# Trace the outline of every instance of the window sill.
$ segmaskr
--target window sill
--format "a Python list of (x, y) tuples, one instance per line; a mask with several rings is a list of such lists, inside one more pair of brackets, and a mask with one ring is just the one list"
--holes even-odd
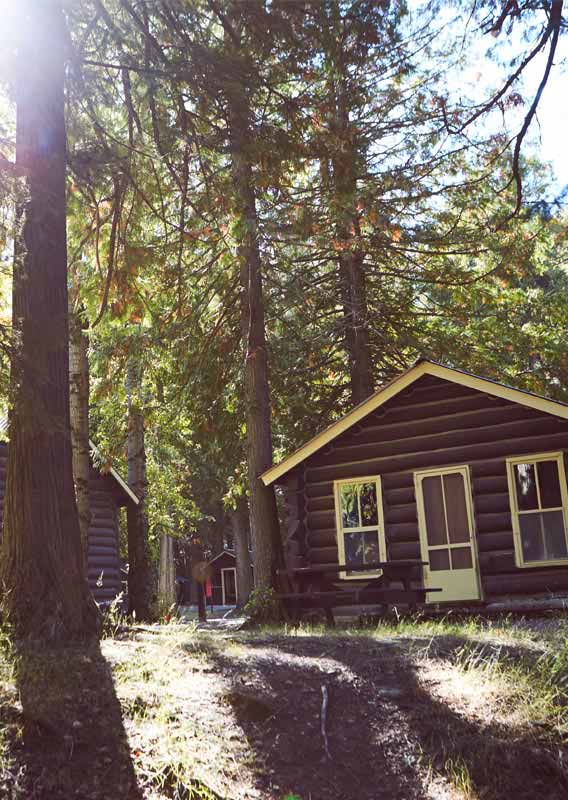
[(340, 572), (340, 579), (348, 581), (351, 580), (357, 580), (375, 578), (380, 577), (383, 573), (383, 569), (367, 572), (358, 572), (353, 575), (349, 575), (345, 572)]
[(524, 569), (530, 568), (530, 569), (551, 567), (562, 566), (568, 566), (568, 558), (564, 558), (562, 559), (551, 560), (545, 561), (527, 562), (521, 563), (517, 560), (515, 561), (517, 568)]

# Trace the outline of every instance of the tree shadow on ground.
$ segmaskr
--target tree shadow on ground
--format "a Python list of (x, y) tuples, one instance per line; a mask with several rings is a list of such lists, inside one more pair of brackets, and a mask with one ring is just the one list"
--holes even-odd
[[(267, 789), (277, 798), (290, 791), (304, 800), (369, 800), (431, 797), (432, 774), (439, 774), (467, 795), (492, 800), (509, 797), (526, 800), (543, 797), (552, 800), (568, 797), (568, 778), (557, 749), (540, 740), (538, 733), (470, 714), (472, 709), (454, 707), (432, 693), (420, 678), (416, 660), (411, 655), (413, 641), (384, 641), (363, 635), (350, 637), (282, 636), (240, 640), (236, 657), (211, 643), (208, 655), (231, 681), (233, 687), (227, 698), (263, 769)], [(486, 647), (486, 642), (452, 636), (415, 640), (423, 650), (425, 641), (436, 650), (436, 657), (451, 663), (460, 647)], [(331, 759), (326, 758), (320, 726), (323, 684), (329, 692), (327, 729)]]
[(13, 684), (7, 683), (0, 697), (0, 720), (5, 723), (0, 744), (0, 795), (7, 800), (68, 800), (75, 798), (86, 800), (140, 800), (142, 796), (137, 785), (119, 702), (116, 696), (111, 671), (96, 642), (89, 645), (52, 649), (27, 647), (19, 650), (13, 658)]

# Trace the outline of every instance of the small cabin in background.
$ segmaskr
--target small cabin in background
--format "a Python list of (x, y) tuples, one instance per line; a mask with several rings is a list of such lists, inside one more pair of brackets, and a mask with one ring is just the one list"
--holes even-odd
[[(362, 564), (385, 560), (416, 559), (423, 560), (423, 585), (443, 590), (426, 596), (429, 603), (467, 604), (568, 594), (568, 491), (565, 456), (568, 451), (568, 405), (433, 362), (421, 360), (261, 477), (265, 485), (276, 484), (284, 488), (288, 520), (288, 558), (290, 567), (325, 563)], [(347, 570), (342, 577), (347, 583), (351, 576)]]
[(236, 557), (234, 552), (226, 550), (215, 557), (209, 562), (212, 604), (213, 605), (233, 606), (238, 604), (238, 598), (236, 574)]
[[(89, 584), (95, 599), (98, 603), (112, 601), (121, 591), (121, 566), (119, 550), (119, 510), (131, 504), (138, 504), (138, 498), (126, 483), (114, 469), (104, 474), (91, 463), (90, 480), (90, 499), (91, 521), (89, 532), (88, 563), (88, 576)], [(7, 472), (8, 442), (0, 442), (0, 530), (3, 523), (3, 512)], [(96, 450), (91, 442), (91, 451)]]

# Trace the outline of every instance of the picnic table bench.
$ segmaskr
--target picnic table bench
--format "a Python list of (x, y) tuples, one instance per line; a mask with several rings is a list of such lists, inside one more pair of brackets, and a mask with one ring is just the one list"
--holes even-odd
[[(376, 605), (387, 605), (404, 604), (414, 609), (418, 603), (425, 602), (426, 592), (439, 591), (443, 590), (411, 586), (415, 582), (422, 581), (422, 568), (426, 562), (413, 559), (350, 565), (336, 563), (330, 564), (320, 564), (290, 569), (279, 570), (277, 574), (280, 579), (287, 579), (289, 590), (278, 592), (277, 597), (292, 618), (297, 620), (305, 609), (318, 608), (324, 610), (328, 624), (334, 625), (333, 608), (339, 606)], [(341, 573), (349, 573), (349, 580), (341, 579)], [(402, 583), (402, 587), (393, 587), (391, 583)], [(374, 575), (366, 574), (380, 570), (380, 574)], [(355, 573), (366, 573), (360, 576), (352, 575)]]

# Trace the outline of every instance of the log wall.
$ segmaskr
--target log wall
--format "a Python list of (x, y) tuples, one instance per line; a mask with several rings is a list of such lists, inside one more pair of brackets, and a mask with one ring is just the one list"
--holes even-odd
[[(471, 472), (478, 552), (485, 599), (511, 595), (568, 591), (568, 571), (567, 567), (519, 568), (515, 566), (512, 525), (510, 513), (505, 458), (512, 456), (568, 449), (568, 421), (430, 376), (424, 376), (310, 458), (284, 479), (291, 489), (295, 508), (304, 508), (303, 517), (293, 519), (295, 530), (302, 530), (303, 555), (308, 563), (329, 563), (337, 561), (333, 480), (380, 475), (382, 484), (388, 559), (421, 558), (413, 473), (420, 469), (469, 464)], [(296, 495), (303, 483), (304, 505)]]

